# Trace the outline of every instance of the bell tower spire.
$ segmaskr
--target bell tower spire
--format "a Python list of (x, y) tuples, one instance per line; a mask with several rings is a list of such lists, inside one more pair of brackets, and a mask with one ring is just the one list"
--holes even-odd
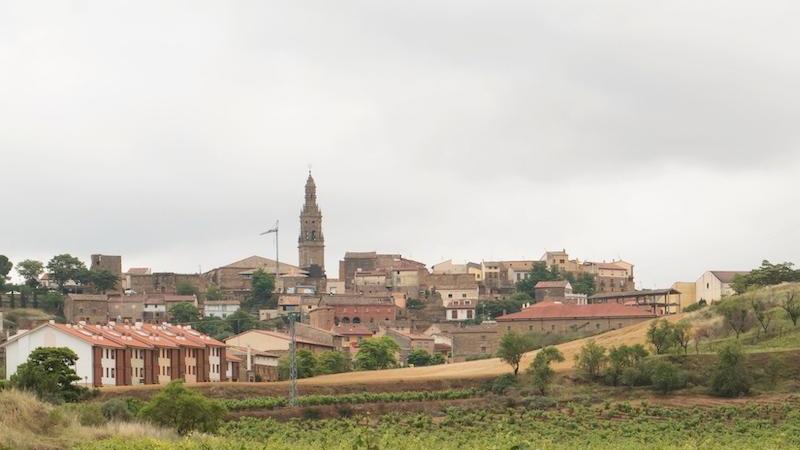
[(305, 201), (300, 216), (300, 235), (298, 240), (299, 262), (300, 267), (307, 270), (311, 273), (319, 270), (324, 277), (324, 237), (322, 231), (322, 215), (317, 202), (316, 185), (310, 169), (305, 186)]

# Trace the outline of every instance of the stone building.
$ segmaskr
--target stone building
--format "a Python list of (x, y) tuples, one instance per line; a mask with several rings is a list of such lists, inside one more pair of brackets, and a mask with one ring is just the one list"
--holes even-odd
[(448, 332), (452, 342), (451, 346), (452, 360), (456, 362), (464, 361), (469, 358), (476, 357), (492, 356), (497, 352), (500, 337), (496, 323), (484, 323), (478, 325), (455, 328)]
[(277, 270), (278, 276), (275, 289), (279, 292), (285, 291), (289, 287), (293, 287), (307, 282), (306, 277), (306, 272), (295, 266), (282, 262), (278, 264), (272, 259), (254, 255), (250, 257), (213, 269), (202, 275), (205, 280), (218, 286), (229, 299), (243, 300), (250, 294), (252, 283), (252, 276), (258, 269), (275, 276)]
[(207, 281), (201, 274), (183, 274), (168, 272), (143, 273), (139, 271), (133, 272), (129, 271), (123, 278), (126, 292), (134, 294), (164, 294), (173, 295), (178, 294), (179, 287), (186, 286), (191, 286), (195, 292), (200, 293), (205, 292), (208, 287)]
[(417, 295), (421, 279), (427, 272), (427, 268), (423, 263), (404, 258), (398, 254), (380, 254), (374, 252), (347, 252), (339, 264), (339, 280), (344, 281), (346, 292), (357, 292), (355, 277), (360, 273), (381, 274), (387, 291), (395, 288), (406, 291), (411, 295)]
[(415, 350), (423, 350), (432, 355), (435, 350), (435, 340), (432, 336), (428, 336), (423, 334), (418, 334), (411, 331), (388, 328), (380, 331), (377, 335), (384, 335), (390, 338), (396, 342), (400, 348), (399, 355), (399, 361), (404, 364), (407, 360), (410, 353)]
[(69, 322), (101, 323), (103, 324), (108, 322), (108, 296), (104, 294), (68, 294), (64, 301), (64, 313), (65, 319)]
[(603, 293), (610, 292), (622, 292), (635, 290), (633, 264), (623, 260), (616, 260), (609, 262), (601, 262), (581, 261), (578, 259), (569, 259), (569, 254), (564, 250), (559, 251), (548, 251), (541, 257), (541, 261), (545, 262), (548, 267), (557, 267), (559, 271), (572, 273), (576, 275), (583, 273), (588, 273), (594, 275), (597, 292)]
[(647, 308), (636, 306), (628, 306), (614, 303), (577, 305), (554, 302), (542, 302), (533, 305), (519, 312), (505, 315), (495, 318), (502, 333), (513, 331), (520, 333), (555, 333), (559, 334), (580, 333), (592, 334), (620, 328), (657, 317), (654, 313)]

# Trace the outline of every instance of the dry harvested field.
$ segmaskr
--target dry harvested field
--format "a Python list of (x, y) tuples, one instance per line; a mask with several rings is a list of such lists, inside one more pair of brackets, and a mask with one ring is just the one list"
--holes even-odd
[[(434, 390), (463, 387), (510, 372), (510, 366), (497, 358), (428, 367), (394, 369), (379, 371), (350, 372), (304, 379), (298, 381), (301, 390), (306, 393), (327, 394), (367, 391)], [(594, 339), (599, 345), (610, 346), (625, 344), (645, 343), (650, 320), (635, 325), (601, 334), (592, 338), (581, 339), (558, 345), (565, 357), (565, 362), (553, 366), (558, 371), (568, 371), (572, 369), (575, 355), (588, 339)], [(289, 390), (286, 382), (278, 383), (225, 383), (199, 384), (194, 386), (209, 396), (234, 398), (254, 395), (271, 395), (284, 394)], [(127, 386), (102, 388), (102, 397), (110, 397), (121, 395), (129, 395), (146, 397), (161, 388), (157, 384), (147, 386)], [(522, 363), (522, 367), (529, 365), (536, 352), (531, 352), (526, 355)], [(684, 315), (680, 314), (668, 317), (672, 321), (680, 320)]]

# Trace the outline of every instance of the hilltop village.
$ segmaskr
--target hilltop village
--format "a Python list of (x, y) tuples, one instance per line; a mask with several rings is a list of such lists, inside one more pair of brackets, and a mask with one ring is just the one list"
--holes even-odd
[(69, 347), (78, 354), (77, 374), (84, 384), (95, 386), (167, 383), (174, 378), (192, 382), (280, 380), (280, 361), (288, 354), (290, 342), (286, 317), (295, 313), (298, 351), (334, 352), (351, 362), (365, 340), (384, 336), (396, 343), (396, 359), (401, 366), (466, 361), (495, 356), (501, 338), (507, 331), (552, 335), (553, 343), (614, 330), (662, 316), (675, 314), (696, 303), (713, 303), (732, 293), (731, 284), (739, 271), (708, 271), (693, 282), (677, 282), (662, 289), (636, 290), (634, 264), (625, 260), (587, 261), (571, 257), (566, 250), (548, 251), (538, 259), (467, 262), (443, 261), (430, 265), (395, 254), (372, 251), (348, 251), (339, 262), (337, 279), (329, 276), (330, 268), (325, 267), (325, 237), (315, 181), (309, 172), (299, 224), (298, 265), (254, 255), (199, 274), (156, 272), (143, 266), (124, 269), (121, 255), (92, 254), (88, 268), (77, 258), (60, 254), (47, 264), (25, 261), (17, 269), (27, 280), (21, 287), (8, 289), (1, 296), (6, 317), (0, 353), (6, 376), (11, 376), (38, 346)]

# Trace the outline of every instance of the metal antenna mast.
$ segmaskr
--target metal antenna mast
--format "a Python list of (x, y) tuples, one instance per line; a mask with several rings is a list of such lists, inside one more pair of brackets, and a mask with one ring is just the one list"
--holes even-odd
[[(290, 336), (290, 397), (289, 402), (291, 406), (297, 406), (297, 373), (296, 350), (295, 312), (288, 313)], [(277, 220), (273, 228), (259, 234), (262, 235), (275, 233), (275, 252), (276, 256), (275, 261), (275, 282), (277, 288), (280, 267), (279, 264), (279, 220)]]

